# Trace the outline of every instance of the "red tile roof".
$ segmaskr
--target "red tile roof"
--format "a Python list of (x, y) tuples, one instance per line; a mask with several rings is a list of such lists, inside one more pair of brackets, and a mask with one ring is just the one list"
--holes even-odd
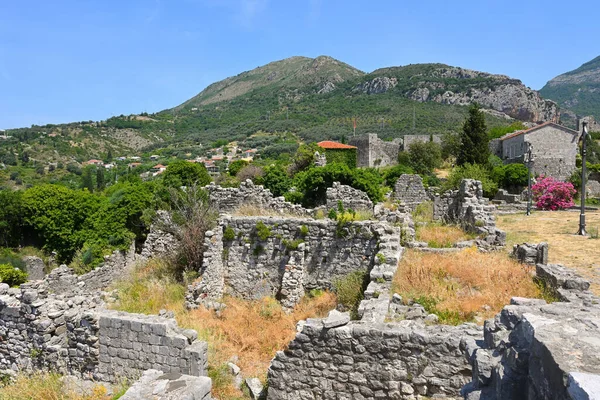
[(549, 121), (542, 124), (536, 126), (532, 128), (525, 130), (518, 131), (501, 138), (501, 140), (505, 140), (524, 134), (528, 133), (546, 126), (552, 125), (554, 126), (562, 129), (568, 131), (573, 134), (578, 134), (578, 132), (571, 129), (555, 123), (551, 121)]
[(158, 164), (154, 166), (153, 169), (159, 169), (166, 168), (165, 166), (161, 164)]
[(356, 149), (357, 147), (340, 143), (339, 142), (329, 141), (322, 141), (316, 144), (318, 145), (318, 146), (325, 149)]

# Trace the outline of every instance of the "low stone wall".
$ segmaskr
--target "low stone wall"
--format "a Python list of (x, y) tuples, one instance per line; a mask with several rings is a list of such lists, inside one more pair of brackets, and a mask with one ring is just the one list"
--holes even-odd
[(207, 368), (207, 342), (196, 341), (197, 333), (192, 330), (181, 330), (174, 320), (150, 315), (134, 314), (105, 310), (97, 313), (98, 328), (95, 333), (98, 337), (99, 348), (98, 365), (97, 372), (107, 380), (112, 380), (116, 377), (138, 378), (144, 370), (153, 369), (169, 373), (179, 373), (195, 376), (206, 376)]
[(521, 201), (521, 194), (512, 194), (508, 193), (508, 191), (504, 189), (499, 189), (495, 196), (494, 195), (494, 200), (504, 201), (505, 202), (509, 204), (520, 203)]
[(63, 295), (79, 295), (103, 289), (109, 286), (114, 282), (124, 277), (132, 271), (136, 264), (141, 259), (135, 252), (133, 243), (128, 251), (115, 251), (110, 255), (105, 257), (104, 264), (87, 273), (82, 275), (78, 275), (70, 268), (64, 265), (54, 269), (45, 277), (44, 281), (49, 291), (55, 293)]
[(225, 188), (217, 185), (213, 182), (203, 188), (208, 192), (210, 205), (221, 214), (232, 213), (239, 209), (242, 206), (252, 206), (264, 209), (268, 209), (277, 213), (303, 216), (310, 215), (311, 212), (298, 205), (287, 202), (283, 197), (274, 198), (270, 191), (262, 186), (257, 186), (249, 179), (240, 184), (239, 188)]
[(269, 385), (267, 398), (275, 400), (287, 400), (307, 398), (368, 399), (376, 398), (401, 399), (414, 398), (418, 395), (436, 397), (456, 396), (463, 385), (470, 380), (471, 368), (462, 355), (460, 343), (466, 336), (474, 340), (482, 336), (477, 326), (444, 327), (434, 326), (428, 327), (414, 321), (406, 321), (396, 325), (352, 322), (346, 325), (330, 329), (324, 328), (322, 320), (309, 318), (285, 351), (279, 351), (271, 364), (268, 375)]
[[(220, 219), (218, 228), (207, 234), (205, 264), (202, 272), (202, 281), (188, 288), (188, 306), (219, 300), (225, 293), (245, 298), (259, 298), (267, 296), (285, 296), (285, 292), (294, 292), (300, 284), (304, 290), (320, 288), (332, 288), (332, 280), (357, 270), (369, 271), (378, 252), (378, 241), (392, 228), (387, 224), (376, 221), (360, 221), (341, 225), (336, 221), (328, 219), (319, 220), (304, 218), (257, 217), (237, 217), (225, 216)], [(295, 279), (288, 279), (292, 270)], [(290, 283), (287, 287), (282, 282)]]
[(433, 212), (435, 220), (441, 220), (447, 223), (452, 223), (460, 225), (465, 231), (477, 234), (484, 237), (476, 242), (479, 248), (491, 248), (504, 246), (506, 242), (506, 233), (496, 228), (494, 213), (496, 207), (488, 203), (488, 200), (483, 197), (482, 182), (470, 179), (462, 179), (459, 190), (449, 191), (440, 196), (436, 196), (434, 200), (434, 207)]
[(340, 202), (345, 209), (350, 209), (356, 211), (364, 211), (373, 212), (373, 204), (366, 193), (360, 190), (352, 188), (351, 186), (343, 185), (338, 182), (334, 182), (333, 187), (327, 188), (326, 195), (326, 210), (335, 209), (336, 211)]
[(543, 280), (548, 288), (563, 300), (548, 305), (544, 300), (515, 298), (494, 319), (486, 321), (484, 328), (484, 342), (465, 344), (467, 358), (473, 366), (473, 380), (462, 390), (466, 399), (510, 400), (515, 399), (600, 399), (600, 300), (588, 291), (589, 283), (563, 266), (537, 264), (536, 271), (538, 278)]
[(196, 331), (179, 329), (173, 319), (105, 310), (99, 294), (73, 295), (58, 295), (49, 293), (46, 281), (34, 281), (23, 285), (18, 289), (10, 289), (4, 284), (0, 284), (0, 369), (23, 370), (49, 370), (99, 381), (115, 382), (125, 378), (137, 379), (145, 370), (152, 368), (167, 372), (183, 373), (198, 376), (206, 375), (207, 361), (207, 344), (196, 340)]

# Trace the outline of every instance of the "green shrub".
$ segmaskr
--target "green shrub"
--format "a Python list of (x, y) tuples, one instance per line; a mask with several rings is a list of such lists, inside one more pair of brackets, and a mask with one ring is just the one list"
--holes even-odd
[(271, 232), (270, 228), (265, 225), (262, 221), (259, 221), (256, 225), (256, 234), (261, 241), (265, 241), (266, 240), (271, 236)]
[(227, 226), (224, 231), (224, 236), (223, 234), (224, 240), (230, 241), (235, 239), (235, 230), (229, 226)]
[(354, 271), (343, 277), (334, 280), (333, 283), (339, 304), (343, 305), (346, 309), (350, 310), (353, 319), (357, 319), (358, 317), (357, 313), (359, 304), (364, 299), (364, 291), (368, 282), (368, 271)]
[(9, 264), (0, 264), (0, 281), (7, 284), (12, 287), (16, 287), (23, 283), (27, 282), (28, 275), (27, 273), (20, 270), (20, 269), (16, 268)]
[(504, 188), (517, 187), (522, 187), (527, 185), (528, 181), (528, 171), (526, 165), (516, 163), (514, 164), (510, 164), (494, 167), (491, 173), (491, 177), (495, 183)]
[(484, 196), (490, 198), (494, 197), (498, 189), (497, 184), (491, 179), (489, 171), (484, 167), (478, 164), (464, 164), (464, 165), (456, 167), (450, 173), (447, 180), (443, 186), (443, 190), (457, 189), (463, 179), (474, 179), (482, 182), (483, 192)]

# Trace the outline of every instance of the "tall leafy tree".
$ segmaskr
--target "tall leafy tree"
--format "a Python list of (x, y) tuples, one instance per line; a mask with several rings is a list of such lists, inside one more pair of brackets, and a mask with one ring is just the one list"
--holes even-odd
[(488, 146), (489, 140), (485, 121), (485, 117), (478, 104), (472, 104), (469, 109), (469, 116), (465, 122), (460, 137), (461, 142), (457, 161), (458, 165), (471, 164), (478, 164), (482, 165), (486, 164), (489, 156), (489, 150)]

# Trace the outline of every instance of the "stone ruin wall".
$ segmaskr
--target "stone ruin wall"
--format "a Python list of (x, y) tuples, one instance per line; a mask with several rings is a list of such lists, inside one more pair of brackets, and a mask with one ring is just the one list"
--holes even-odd
[(207, 344), (196, 340), (196, 331), (178, 329), (175, 320), (151, 316), (106, 310), (98, 292), (92, 293), (59, 295), (50, 293), (47, 281), (32, 281), (22, 285), (20, 289), (10, 289), (4, 284), (0, 284), (0, 370), (9, 369), (14, 371), (38, 369), (55, 371), (98, 381), (117, 382), (124, 378), (136, 379), (146, 370), (152, 368), (166, 372), (175, 372), (199, 376), (206, 375), (207, 359)]
[[(465, 324), (458, 327), (426, 325), (428, 316), (420, 305), (404, 306), (399, 304), (398, 296), (391, 293), (391, 283), (404, 249), (400, 245), (400, 229), (386, 224), (380, 238), (379, 255), (369, 273), (370, 281), (358, 310), (360, 321), (350, 321), (348, 316), (333, 311), (327, 319), (310, 319), (299, 325), (299, 332), (286, 350), (278, 352), (271, 364), (268, 374), (269, 385), (267, 398), (289, 400), (302, 398), (361, 399), (379, 398), (414, 399), (417, 395), (437, 397), (457, 397), (461, 387), (470, 380), (471, 368), (463, 354), (460, 342), (466, 337), (476, 341), (482, 338), (481, 329), (472, 324)], [(400, 322), (389, 322), (395, 317), (399, 317)]]
[(337, 210), (339, 202), (343, 205), (344, 209), (350, 209), (356, 211), (360, 211), (373, 212), (373, 203), (365, 192), (359, 190), (347, 185), (343, 185), (338, 182), (334, 182), (333, 187), (327, 188), (326, 195), (326, 210), (330, 210), (332, 209)]
[[(473, 368), (472, 381), (462, 389), (464, 398), (469, 400), (482, 399), (490, 400), (543, 399), (595, 399), (600, 397), (600, 299), (588, 291), (590, 283), (562, 265), (536, 264), (536, 275), (559, 301), (550, 304), (540, 299), (513, 298), (496, 317), (485, 322), (484, 329), (484, 341), (465, 343), (465, 354)], [(544, 258), (548, 247), (541, 244), (515, 248), (515, 253), (529, 253), (529, 258)]]
[(219, 186), (213, 182), (203, 188), (209, 193), (209, 201), (212, 207), (221, 214), (233, 213), (243, 206), (271, 210), (277, 213), (304, 216), (310, 215), (311, 211), (303, 208), (299, 205), (287, 202), (283, 197), (273, 197), (270, 190), (266, 189), (261, 185), (256, 185), (249, 179), (240, 184), (239, 188), (226, 188)]
[[(205, 259), (202, 281), (188, 288), (188, 306), (219, 300), (225, 293), (245, 298), (259, 298), (267, 296), (281, 296), (283, 292), (299, 290), (295, 286), (302, 286), (302, 292), (318, 288), (331, 288), (333, 279), (357, 270), (369, 270), (378, 251), (378, 241), (385, 232), (387, 224), (375, 221), (361, 221), (349, 223), (345, 226), (339, 226), (337, 221), (326, 219), (320, 220), (300, 218), (265, 217), (240, 217), (222, 216), (217, 228), (207, 234)], [(270, 230), (269, 237), (261, 241), (256, 231), (260, 222)], [(294, 282), (293, 287), (282, 286), (283, 281)], [(233, 233), (233, 238), (225, 238), (225, 232)], [(295, 279), (290, 279), (290, 272), (294, 275)]]
[(413, 211), (419, 204), (431, 200), (423, 185), (421, 176), (414, 174), (402, 174), (398, 179), (394, 187), (393, 198), (405, 205), (406, 209)]
[(460, 225), (464, 230), (480, 235), (482, 238), (476, 241), (479, 248), (492, 247), (490, 248), (504, 246), (506, 241), (506, 233), (500, 229), (496, 228), (494, 212), (496, 207), (490, 204), (488, 200), (483, 197), (482, 182), (470, 179), (462, 179), (459, 190), (449, 191), (434, 198), (433, 218), (447, 223)]

